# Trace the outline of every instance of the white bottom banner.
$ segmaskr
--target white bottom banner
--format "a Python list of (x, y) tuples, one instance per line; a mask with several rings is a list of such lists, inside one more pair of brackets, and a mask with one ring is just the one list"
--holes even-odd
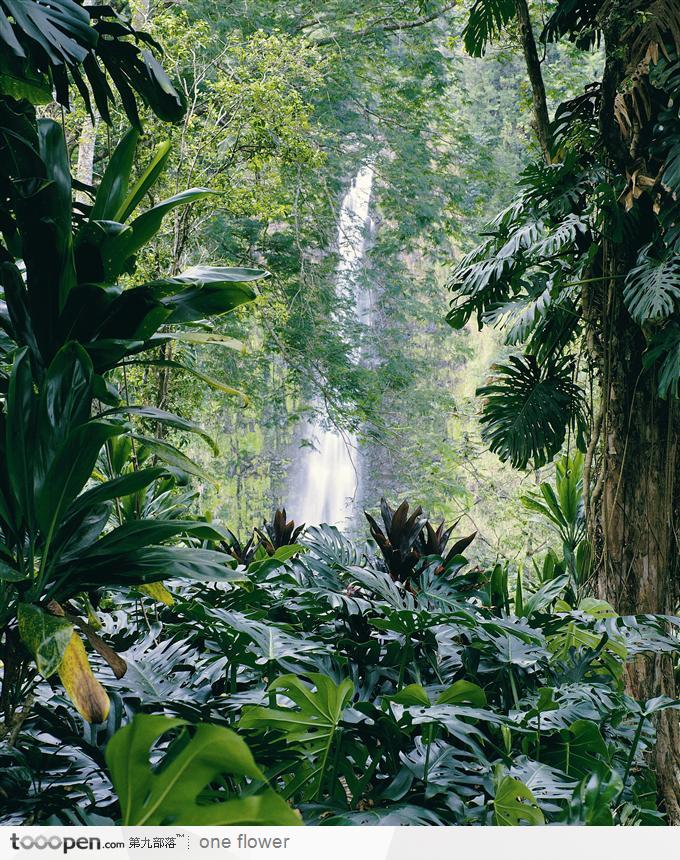
[(96, 856), (105, 860), (187, 858), (242, 858), (246, 860), (320, 860), (452, 860), (466, 855), (484, 858), (492, 855), (530, 860), (598, 860), (615, 854), (618, 860), (636, 860), (664, 850), (670, 858), (676, 854), (678, 831), (671, 827), (648, 828), (593, 828), (565, 827), (509, 828), (342, 827), (257, 828), (237, 827), (161, 827), (141, 828), (107, 827), (10, 827), (0, 828), (0, 857), (4, 860), (53, 860), (65, 855), (71, 860)]

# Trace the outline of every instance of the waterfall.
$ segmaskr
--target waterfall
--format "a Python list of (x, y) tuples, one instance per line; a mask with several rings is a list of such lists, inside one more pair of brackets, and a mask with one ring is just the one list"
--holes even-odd
[[(289, 504), (290, 512), (297, 522), (312, 525), (328, 523), (342, 528), (351, 513), (350, 505), (356, 494), (360, 477), (360, 466), (357, 455), (357, 438), (351, 434), (341, 434), (337, 429), (323, 427), (312, 421), (306, 421), (302, 436), (311, 443), (302, 447), (296, 463), (297, 479)], [(339, 213), (337, 243), (339, 260), (337, 265), (335, 286), (337, 294), (352, 302), (358, 321), (370, 323), (371, 303), (368, 291), (361, 288), (358, 277), (366, 250), (366, 235), (369, 224), (369, 210), (373, 179), (373, 167), (363, 164), (343, 198)], [(358, 361), (358, 350), (354, 357)], [(314, 405), (321, 406), (317, 400)]]

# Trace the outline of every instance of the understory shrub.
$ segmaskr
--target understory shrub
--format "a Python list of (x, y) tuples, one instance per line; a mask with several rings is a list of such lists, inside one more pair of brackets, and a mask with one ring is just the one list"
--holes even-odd
[[(282, 824), (291, 806), (309, 824), (660, 824), (654, 776), (646, 757), (654, 742), (653, 714), (678, 703), (663, 697), (638, 703), (624, 692), (625, 663), (677, 647), (667, 621), (650, 616), (619, 617), (607, 603), (586, 597), (571, 606), (569, 577), (559, 571), (538, 586), (509, 593), (507, 568), (471, 569), (464, 557), (423, 556), (405, 584), (393, 579), (372, 542), (357, 546), (331, 526), (320, 526), (270, 555), (260, 550), (247, 568), (233, 559), (234, 582), (204, 583), (169, 582), (161, 603), (136, 588), (112, 602), (105, 593), (100, 600), (100, 634), (126, 662), (127, 672), (117, 679), (97, 653), (90, 657), (113, 705), (104, 724), (86, 724), (57, 687), (43, 680), (34, 691), (35, 705), (12, 746), (5, 745), (0, 762), (0, 796), (5, 802), (4, 823), (131, 821), (120, 808), (115, 753), (140, 717), (156, 722), (139, 764), (140, 773), (149, 773), (148, 748), (157, 737), (171, 738), (181, 751), (206, 733), (222, 731), (249, 756), (249, 770), (216, 765), (203, 783), (190, 782), (191, 805), (173, 803), (153, 821), (192, 823), (219, 820), (219, 806), (238, 798), (267, 797), (275, 809), (265, 821)], [(156, 761), (169, 744), (162, 740), (153, 747)]]

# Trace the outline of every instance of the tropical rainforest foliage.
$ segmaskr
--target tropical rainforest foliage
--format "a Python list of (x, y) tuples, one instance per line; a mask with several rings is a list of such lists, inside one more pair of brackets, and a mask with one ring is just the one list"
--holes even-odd
[[(220, 3), (90, 6), (71, 0), (0, 0), (0, 819), (3, 823), (172, 824), (648, 825), (679, 822), (677, 655), (680, 496), (678, 438), (680, 272), (677, 228), (680, 17), (669, 0), (624, 3), (428, 2)], [(353, 511), (342, 526), (300, 521), (302, 477), (316, 426), (346, 448), (358, 477)], [(353, 241), (346, 201), (363, 172), (372, 175), (369, 214)], [(361, 258), (348, 277), (348, 253)]]

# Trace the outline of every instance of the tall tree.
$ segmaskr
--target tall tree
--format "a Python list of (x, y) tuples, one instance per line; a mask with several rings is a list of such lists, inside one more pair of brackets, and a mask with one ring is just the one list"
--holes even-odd
[[(475, 0), (465, 32), (467, 49), (478, 56), (505, 27), (520, 35), (532, 91), (536, 132), (545, 158), (523, 172), (520, 197), (493, 222), (488, 239), (457, 266), (451, 286), (455, 294), (449, 318), (454, 327), (463, 327), (474, 313), (480, 325), (501, 325), (511, 344), (523, 344), (523, 352), (497, 368), (489, 384), (483, 388), (485, 434), (492, 448), (519, 467), (547, 462), (562, 448), (568, 433), (586, 451), (585, 484), (586, 513), (596, 558), (595, 572), (597, 592), (623, 613), (675, 613), (680, 579), (680, 407), (680, 230), (678, 226), (680, 179), (680, 10), (673, 0), (631, 0), (621, 3), (559, 0), (538, 39), (548, 53), (552, 43), (565, 37), (583, 51), (603, 47), (603, 75), (579, 96), (559, 106), (549, 124), (539, 55), (525, 0)], [(680, 822), (680, 732), (677, 716), (660, 719), (657, 763), (660, 786), (671, 821)], [(632, 666), (627, 683), (633, 695), (675, 694), (671, 657), (659, 656)]]

